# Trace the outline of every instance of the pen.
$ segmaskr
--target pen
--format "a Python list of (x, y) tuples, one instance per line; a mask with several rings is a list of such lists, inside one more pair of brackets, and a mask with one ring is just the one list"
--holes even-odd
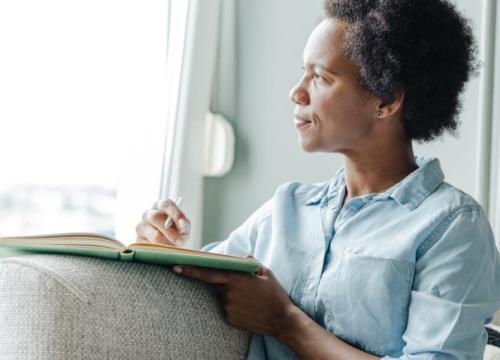
[[(172, 225), (173, 221), (173, 220), (169, 215), (165, 221), (164, 228), (167, 229)], [(179, 197), (175, 199), (174, 202), (178, 207), (182, 201), (182, 197)]]

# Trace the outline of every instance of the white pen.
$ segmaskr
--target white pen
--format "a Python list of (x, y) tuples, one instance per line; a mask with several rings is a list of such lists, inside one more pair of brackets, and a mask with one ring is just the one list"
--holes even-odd
[[(173, 220), (169, 215), (165, 221), (164, 228), (167, 229), (172, 225), (173, 221)], [(175, 199), (174, 202), (178, 207), (182, 201), (182, 197), (179, 197)]]

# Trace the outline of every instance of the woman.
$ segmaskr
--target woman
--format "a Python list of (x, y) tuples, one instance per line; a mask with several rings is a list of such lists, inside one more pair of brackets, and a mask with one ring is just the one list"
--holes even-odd
[[(264, 264), (257, 275), (216, 271), (188, 266), (174, 267), (178, 273), (217, 285), (229, 323), (253, 332), (248, 359), (387, 359), (481, 359), (486, 341), (485, 325), (500, 305), (500, 261), (488, 221), (480, 205), (469, 196), (445, 182), (438, 159), (413, 157), (412, 140), (429, 141), (456, 127), (460, 104), (459, 97), (475, 68), (475, 45), (470, 25), (447, 0), (325, 0), (326, 19), (313, 30), (304, 51), (304, 74), (289, 96), (295, 104), (295, 122), (301, 147), (308, 152), (322, 151), (343, 154), (345, 165), (330, 181), (318, 184), (287, 183), (279, 187), (273, 197), (211, 251), (237, 255), (253, 255)], [(171, 243), (183, 242), (189, 234), (189, 219), (169, 199), (148, 210), (137, 228), (138, 240)], [(168, 214), (174, 218), (176, 226), (165, 230), (162, 226)]]

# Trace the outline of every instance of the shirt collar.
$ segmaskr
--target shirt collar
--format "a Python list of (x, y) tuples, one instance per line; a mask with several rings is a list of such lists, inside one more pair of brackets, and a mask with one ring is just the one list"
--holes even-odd
[(444, 175), (439, 161), (437, 158), (425, 157), (415, 157), (418, 168), (401, 181), (386, 191), (390, 196), (396, 200), (403, 206), (407, 207), (410, 211), (418, 207), (444, 180)]
[[(415, 157), (418, 168), (407, 176), (402, 180), (384, 192), (373, 195), (373, 199), (382, 200), (386, 199), (390, 197), (396, 200), (401, 205), (405, 207), (410, 211), (418, 207), (422, 201), (434, 191), (444, 180), (444, 176), (438, 159), (429, 157)], [(337, 195), (339, 203), (340, 202), (339, 191), (344, 185), (344, 167), (341, 167), (332, 179), (319, 188), (317, 192), (306, 202), (306, 205), (312, 205), (320, 203), (324, 199), (329, 200)]]
[(344, 179), (343, 172), (344, 174), (344, 169), (342, 166), (331, 179), (320, 186), (314, 194), (305, 204), (308, 205), (312, 205), (320, 203), (322, 199), (326, 198), (329, 199), (333, 197), (336, 193), (343, 183)]

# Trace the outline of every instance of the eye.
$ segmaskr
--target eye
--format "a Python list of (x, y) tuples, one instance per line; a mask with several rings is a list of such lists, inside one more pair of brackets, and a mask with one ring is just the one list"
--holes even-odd
[(314, 77), (312, 78), (322, 84), (327, 84), (328, 82), (326, 78), (317, 73), (314, 73), (312, 77)]

